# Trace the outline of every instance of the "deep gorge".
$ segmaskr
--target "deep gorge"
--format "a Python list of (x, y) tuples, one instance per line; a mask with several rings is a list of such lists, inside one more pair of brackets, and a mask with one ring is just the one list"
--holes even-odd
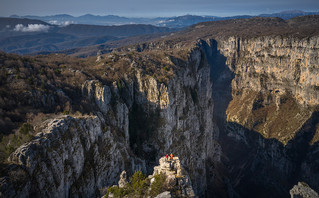
[[(8, 197), (41, 197), (45, 196), (64, 197), (99, 197), (101, 188), (111, 185), (118, 181), (121, 171), (125, 169), (130, 175), (136, 168), (150, 174), (158, 159), (171, 151), (179, 158), (189, 174), (196, 194), (200, 197), (288, 197), (290, 188), (301, 180), (317, 191), (319, 175), (317, 169), (319, 163), (317, 159), (319, 130), (318, 120), (319, 52), (319, 36), (301, 37), (274, 35), (253, 37), (235, 36), (209, 36), (183, 43), (184, 41), (170, 43), (165, 40), (146, 44), (129, 49), (148, 58), (145, 62), (129, 59), (127, 49), (119, 49), (116, 62), (128, 66), (122, 78), (107, 84), (99, 79), (88, 79), (82, 84), (81, 96), (90, 102), (92, 114), (79, 116), (60, 116), (43, 122), (43, 130), (30, 142), (17, 149), (10, 157), (9, 175), (1, 180), (1, 192)], [(159, 77), (146, 72), (145, 66), (160, 63), (166, 66), (167, 76)], [(195, 30), (202, 28), (196, 25)], [(18, 179), (12, 176), (19, 175)]]

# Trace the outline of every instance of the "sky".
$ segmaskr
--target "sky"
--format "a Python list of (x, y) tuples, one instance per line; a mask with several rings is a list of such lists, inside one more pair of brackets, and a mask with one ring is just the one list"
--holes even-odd
[(141, 17), (178, 16), (187, 14), (216, 16), (251, 15), (255, 15), (265, 13), (271, 13), (289, 10), (319, 11), (319, 0), (242, 0), (0, 0), (0, 16), (9, 16), (14, 14), (22, 16), (25, 15), (30, 15), (45, 16), (59, 14), (69, 14), (74, 16), (78, 16), (86, 14), (103, 15), (115, 15), (133, 17)]

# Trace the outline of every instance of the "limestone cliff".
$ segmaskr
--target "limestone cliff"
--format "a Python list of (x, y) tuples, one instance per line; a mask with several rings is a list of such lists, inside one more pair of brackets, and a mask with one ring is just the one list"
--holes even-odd
[(309, 38), (300, 39), (292, 37), (287, 37), (278, 36), (274, 37), (262, 37), (250, 39), (244, 39), (233, 37), (219, 43), (221, 52), (227, 59), (226, 63), (234, 73), (235, 77), (232, 82), (232, 94), (233, 98), (228, 107), (227, 112), (227, 120), (241, 125), (258, 132), (267, 138), (275, 138), (285, 144), (294, 137), (303, 124), (311, 117), (314, 107), (318, 105), (319, 101), (318, 97), (319, 93), (318, 87), (319, 83), (319, 65), (318, 60), (319, 54), (318, 50), (319, 45), (317, 36)]
[[(116, 120), (122, 120), (122, 123), (112, 123), (115, 119), (109, 119), (111, 125), (117, 124), (136, 155), (147, 160), (152, 168), (158, 155), (168, 152), (174, 152), (182, 158), (183, 162), (190, 171), (190, 175), (194, 182), (194, 189), (200, 193), (204, 193), (206, 182), (205, 178), (207, 161), (209, 159), (219, 160), (220, 150), (219, 144), (214, 140), (216, 135), (213, 130), (214, 126), (212, 121), (213, 105), (211, 96), (210, 67), (206, 60), (205, 55), (199, 46), (194, 46), (189, 49), (189, 54), (186, 62), (181, 64), (187, 64), (176, 72), (175, 76), (166, 83), (168, 84), (160, 83), (151, 76), (144, 74), (138, 69), (134, 75), (134, 79), (124, 79), (119, 83), (114, 83), (112, 88), (98, 86), (98, 82), (89, 82), (84, 85), (83, 89), (93, 100), (104, 114), (108, 115), (111, 110), (111, 106), (116, 109), (116, 116), (120, 116)], [(115, 103), (111, 104), (112, 98)]]
[[(219, 39), (215, 41), (207, 40), (209, 46), (216, 46), (215, 56), (212, 52), (212, 66), (218, 74), (213, 76), (213, 91), (214, 105), (220, 107), (213, 110), (220, 132), (219, 142), (222, 146), (223, 153), (229, 158), (224, 161), (230, 166), (229, 172), (232, 183), (239, 194), (243, 196), (281, 196), (286, 196), (293, 183), (301, 179), (309, 183), (317, 189), (319, 187), (315, 181), (318, 177), (314, 170), (318, 163), (314, 159), (315, 153), (318, 149), (317, 135), (318, 115), (318, 89), (319, 77), (318, 46), (319, 36), (301, 38), (290, 36), (282, 36), (276, 35), (247, 38), (241, 37), (232, 37)], [(254, 186), (254, 192), (246, 192)], [(274, 177), (278, 182), (270, 182)], [(234, 145), (237, 149), (234, 153)]]
[[(19, 148), (10, 156), (9, 161), (15, 168), (2, 180), (1, 191), (4, 196), (13, 197), (17, 196), (26, 197), (34, 196), (39, 197), (47, 196), (60, 197), (77, 197), (83, 195), (90, 197), (99, 196), (99, 189), (112, 184), (119, 178), (121, 170), (125, 169), (130, 173), (137, 169), (146, 172), (150, 172), (158, 157), (168, 152), (172, 152), (180, 156), (190, 174), (195, 192), (204, 195), (207, 183), (206, 178), (206, 169), (209, 159), (219, 160), (220, 150), (219, 144), (214, 140), (216, 136), (212, 119), (213, 107), (211, 96), (210, 68), (200, 45), (194, 45), (183, 52), (184, 59), (172, 56), (167, 56), (168, 62), (179, 69), (172, 75), (164, 78), (169, 78), (166, 83), (153, 76), (147, 74), (144, 70), (145, 64), (135, 63), (124, 56), (118, 58), (117, 62), (125, 61), (129, 62), (127, 75), (107, 85), (98, 80), (87, 80), (82, 87), (82, 97), (86, 98), (91, 102), (92, 116), (68, 117), (57, 118), (44, 123), (42, 132), (36, 135), (35, 139)], [(22, 172), (24, 182), (17, 185), (17, 181), (11, 177), (16, 172)]]
[[(99, 196), (96, 188), (113, 183), (118, 176), (120, 169), (125, 167), (126, 160), (130, 160), (129, 155), (129, 149), (123, 138), (111, 132), (111, 130), (101, 128), (104, 124), (104, 119), (96, 116), (89, 116), (74, 118), (67, 116), (50, 120), (45, 123), (48, 126), (30, 142), (17, 149), (10, 157), (9, 161), (17, 165), (12, 171), (12, 177), (4, 178), (2, 182), (7, 182), (6, 186), (1, 186), (2, 195), (9, 197), (43, 197), (47, 196), (54, 197), (76, 197), (84, 194), (90, 197)], [(16, 180), (20, 180), (20, 186), (16, 186)], [(19, 178), (19, 172), (21, 173)]]

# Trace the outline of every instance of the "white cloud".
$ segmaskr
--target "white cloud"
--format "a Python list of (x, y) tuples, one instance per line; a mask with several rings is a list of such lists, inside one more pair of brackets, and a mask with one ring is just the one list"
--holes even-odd
[(14, 31), (29, 32), (47, 32), (49, 30), (50, 26), (41, 24), (29, 24), (26, 26), (25, 26), (22, 24), (17, 24), (14, 29)]
[(63, 26), (67, 26), (71, 24), (75, 24), (74, 23), (73, 21), (64, 21), (62, 25)]
[(48, 22), (51, 24), (54, 25), (59, 25), (59, 22), (56, 20), (52, 20)]
[(64, 21), (52, 20), (48, 22), (51, 24), (56, 25), (64, 27), (70, 25), (70, 24), (74, 24), (74, 21)]

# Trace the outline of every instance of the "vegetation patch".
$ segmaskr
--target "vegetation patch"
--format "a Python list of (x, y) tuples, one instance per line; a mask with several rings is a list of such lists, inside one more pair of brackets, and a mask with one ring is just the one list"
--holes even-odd
[(154, 197), (161, 193), (166, 191), (167, 189), (167, 187), (165, 185), (166, 176), (163, 174), (158, 174), (154, 176), (155, 180), (154, 181), (151, 185), (151, 189), (150, 194), (151, 197)]
[(129, 178), (129, 182), (124, 188), (120, 188), (117, 186), (113, 186), (108, 189), (105, 198), (107, 198), (110, 193), (113, 194), (114, 197), (125, 197), (123, 196), (130, 197), (142, 197), (146, 196), (148, 192), (148, 188), (150, 184), (150, 182), (148, 178), (141, 172), (143, 171), (136, 170), (134, 174)]
[(237, 123), (251, 130), (258, 132), (266, 138), (275, 138), (285, 144), (290, 140), (293, 139), (296, 133), (300, 128), (311, 116), (312, 110), (300, 106), (290, 94), (282, 95), (280, 99), (279, 109), (274, 102), (270, 103), (265, 102), (269, 96), (269, 95), (259, 93), (255, 92), (247, 92), (243, 91), (236, 95), (230, 103), (227, 110), (227, 115), (228, 121), (232, 121)]
[(27, 142), (31, 140), (34, 136), (34, 131), (33, 126), (29, 123), (24, 123), (20, 128), (20, 129), (13, 134), (11, 134), (7, 136), (1, 136), (0, 151), (0, 162), (4, 162), (8, 158), (11, 153), (15, 151), (18, 147)]
[(107, 198), (111, 193), (115, 198), (122, 197), (149, 197), (147, 196), (153, 197), (157, 196), (159, 194), (168, 190), (168, 187), (165, 185), (166, 177), (164, 174), (158, 174), (154, 176), (154, 180), (153, 183), (150, 183), (150, 179), (145, 176), (141, 171), (136, 170), (133, 175), (129, 178), (129, 182), (128, 183), (125, 187), (121, 188), (117, 186), (113, 186), (107, 189), (107, 194), (103, 197)]

